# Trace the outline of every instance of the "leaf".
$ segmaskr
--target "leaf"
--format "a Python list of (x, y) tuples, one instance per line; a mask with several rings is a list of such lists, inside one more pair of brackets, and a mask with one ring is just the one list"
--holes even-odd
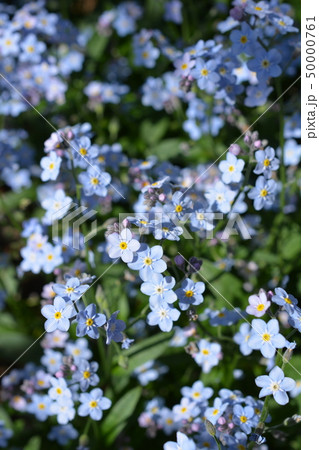
[(24, 447), (24, 450), (40, 450), (41, 448), (41, 437), (39, 436), (33, 436)]
[(92, 37), (88, 43), (87, 48), (88, 53), (93, 59), (98, 60), (99, 60), (103, 53), (108, 41), (108, 37), (107, 36), (103, 36), (97, 33), (94, 33)]
[(174, 138), (170, 138), (172, 139), (168, 139), (164, 140), (159, 144), (155, 146), (150, 149), (149, 153), (154, 155), (157, 156), (160, 161), (167, 160), (168, 160), (176, 156), (181, 153), (180, 144), (181, 143), (180, 139)]
[(141, 126), (141, 137), (144, 142), (148, 145), (152, 146), (158, 143), (165, 134), (168, 128), (169, 124), (168, 118), (164, 118), (155, 124), (148, 120), (144, 121)]
[(107, 444), (112, 444), (118, 435), (123, 429), (127, 423), (127, 419), (132, 415), (141, 396), (142, 388), (139, 386), (132, 389), (122, 396), (118, 402), (113, 406), (108, 415), (103, 421), (101, 426), (102, 434), (106, 436), (106, 440)]

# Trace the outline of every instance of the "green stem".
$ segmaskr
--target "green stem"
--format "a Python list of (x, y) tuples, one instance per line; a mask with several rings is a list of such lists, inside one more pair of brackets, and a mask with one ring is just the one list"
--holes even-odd
[[(280, 194), (280, 204), (281, 214), (284, 215), (285, 197), (286, 173), (284, 162), (284, 120), (283, 101), (281, 97), (279, 103), (280, 107), (279, 122), (279, 145), (281, 149), (280, 173), (280, 179), (282, 187)], [(277, 96), (280, 97), (282, 92), (281, 83), (279, 79), (276, 79), (276, 86)]]
[(142, 310), (140, 314), (129, 324), (125, 331), (126, 331), (135, 325), (140, 319), (144, 317), (149, 308), (149, 307), (148, 303)]

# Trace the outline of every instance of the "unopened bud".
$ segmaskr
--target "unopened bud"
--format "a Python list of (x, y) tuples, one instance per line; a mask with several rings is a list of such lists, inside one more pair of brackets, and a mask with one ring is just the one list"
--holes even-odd
[(301, 416), (296, 414), (291, 417), (286, 418), (283, 423), (284, 425), (285, 426), (289, 426), (287, 427), (293, 426), (301, 422)]
[(209, 421), (206, 418), (204, 422), (206, 430), (211, 436), (215, 436), (216, 434), (216, 429), (214, 425)]

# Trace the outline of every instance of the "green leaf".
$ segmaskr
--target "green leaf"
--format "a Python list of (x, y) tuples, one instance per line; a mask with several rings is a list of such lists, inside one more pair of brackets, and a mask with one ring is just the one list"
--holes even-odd
[(149, 150), (149, 153), (154, 155), (157, 156), (160, 161), (167, 160), (168, 160), (176, 156), (181, 153), (180, 145), (181, 143), (180, 139), (174, 138), (170, 138), (172, 139), (168, 139), (164, 140), (160, 143)]
[(164, 118), (155, 124), (148, 120), (144, 121), (141, 126), (141, 137), (142, 139), (147, 145), (152, 146), (158, 143), (165, 134), (167, 130), (169, 125), (169, 120), (166, 118)]
[(142, 388), (139, 386), (129, 391), (121, 397), (119, 401), (111, 408), (110, 412), (107, 417), (103, 421), (101, 426), (102, 434), (106, 436), (106, 441), (108, 445), (112, 444), (118, 435), (123, 429), (127, 423), (127, 419), (132, 415), (141, 396)]
[(40, 450), (41, 448), (41, 437), (39, 436), (33, 436), (24, 447), (24, 450)]
[(108, 37), (107, 36), (103, 36), (97, 33), (94, 33), (92, 37), (88, 43), (87, 48), (88, 53), (93, 59), (98, 60), (100, 59), (106, 46), (108, 41)]

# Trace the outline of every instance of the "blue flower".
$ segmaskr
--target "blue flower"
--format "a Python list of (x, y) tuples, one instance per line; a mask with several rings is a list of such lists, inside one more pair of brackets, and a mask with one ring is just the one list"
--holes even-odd
[(56, 180), (59, 174), (60, 166), (62, 161), (61, 157), (57, 156), (56, 152), (53, 151), (49, 153), (49, 156), (43, 157), (40, 162), (40, 166), (41, 166), (43, 170), (41, 174), (41, 180), (45, 182), (45, 181), (52, 180)]
[(63, 378), (59, 378), (51, 377), (50, 382), (52, 387), (48, 390), (48, 395), (49, 395), (51, 399), (56, 400), (59, 398), (71, 398), (72, 396), (71, 392), (67, 385), (66, 380)]
[(301, 309), (297, 306), (295, 306), (293, 310), (289, 315), (288, 319), (288, 323), (293, 327), (297, 329), (300, 333), (301, 331)]
[(287, 139), (289, 140), (285, 141), (284, 148), (284, 165), (286, 166), (293, 165), (298, 165), (300, 161), (301, 155), (301, 145), (297, 143), (298, 142), (294, 139)]
[(166, 1), (164, 5), (165, 10), (164, 15), (164, 20), (173, 22), (177, 24), (181, 24), (182, 22), (182, 16), (181, 12), (182, 6), (183, 6), (181, 1), (179, 0), (169, 0), (171, 1)]
[(0, 422), (0, 447), (6, 448), (8, 444), (7, 441), (7, 440), (11, 438), (13, 434), (13, 431), (10, 429), (6, 428), (4, 423), (1, 419)]
[(100, 420), (102, 417), (102, 411), (110, 408), (112, 403), (111, 400), (103, 396), (103, 391), (99, 388), (95, 388), (89, 393), (81, 393), (79, 399), (82, 404), (78, 407), (78, 415), (82, 417), (90, 415), (93, 420)]
[(252, 349), (248, 344), (248, 339), (250, 338), (251, 332), (251, 328), (249, 324), (250, 323), (242, 323), (240, 327), (239, 332), (236, 333), (233, 338), (236, 343), (240, 346), (240, 350), (243, 355), (247, 356), (252, 353)]
[(52, 403), (50, 409), (52, 414), (57, 416), (57, 422), (62, 425), (66, 425), (69, 421), (73, 420), (75, 416), (75, 412), (74, 403), (72, 399), (68, 397), (58, 397), (56, 401)]
[(183, 311), (188, 309), (190, 305), (196, 306), (202, 303), (204, 300), (202, 293), (204, 292), (205, 288), (205, 284), (202, 282), (194, 282), (188, 278), (182, 282), (181, 288), (177, 289), (176, 293), (178, 297), (179, 301), (179, 306)]
[(96, 313), (96, 305), (92, 303), (85, 308), (85, 310), (79, 312), (76, 318), (77, 322), (76, 335), (79, 337), (86, 335), (86, 334), (92, 338), (97, 339), (99, 338), (99, 333), (98, 328), (104, 325), (106, 321), (105, 315), (100, 313)]
[(172, 290), (175, 285), (175, 279), (172, 277), (163, 277), (163, 275), (153, 272), (148, 280), (141, 285), (141, 292), (150, 297), (149, 301), (159, 301), (157, 302), (163, 301), (170, 304), (174, 302), (177, 298), (177, 296), (173, 290)]
[(259, 394), (259, 398), (264, 397), (268, 395), (272, 395), (277, 403), (281, 405), (285, 405), (289, 402), (289, 398), (286, 392), (292, 391), (295, 387), (295, 381), (289, 377), (285, 377), (283, 370), (276, 366), (270, 371), (269, 375), (258, 376), (255, 381), (256, 385), (262, 388)]
[(27, 410), (29, 413), (34, 414), (37, 420), (41, 421), (45, 421), (51, 414), (51, 407), (52, 401), (48, 395), (44, 395), (34, 394), (31, 397), (31, 401), (28, 405)]
[(207, 401), (213, 395), (214, 391), (213, 389), (209, 387), (205, 387), (202, 381), (197, 381), (191, 386), (193, 387), (182, 387), (181, 392), (184, 397), (187, 397), (196, 402), (200, 402)]
[(245, 53), (248, 55), (253, 55), (255, 50), (258, 33), (256, 30), (252, 30), (250, 26), (244, 21), (241, 26), (241, 30), (233, 30), (230, 34), (230, 39), (232, 42), (232, 49), (234, 54), (238, 54)]
[(213, 188), (206, 193), (205, 192), (205, 197), (206, 197), (211, 207), (215, 211), (219, 211), (225, 214), (230, 212), (232, 203), (236, 195), (236, 192), (232, 190), (221, 181), (216, 182), (213, 187)]
[(199, 351), (195, 354), (194, 358), (197, 364), (202, 367), (204, 373), (208, 373), (214, 366), (218, 365), (221, 354), (221, 348), (220, 344), (216, 343), (211, 343), (204, 339), (201, 339), (198, 344), (198, 349)]
[(173, 194), (172, 198), (171, 202), (170, 202), (164, 206), (164, 210), (167, 214), (167, 215), (173, 219), (176, 217), (176, 218), (181, 219), (186, 213), (190, 212), (190, 200), (186, 195), (185, 197), (181, 191), (177, 191)]
[(90, 385), (95, 387), (99, 381), (99, 377), (95, 372), (97, 371), (99, 366), (97, 362), (93, 361), (91, 363), (84, 359), (80, 359), (80, 361), (77, 365), (77, 369), (73, 376), (73, 380), (80, 383), (80, 387), (82, 391), (86, 391)]
[(261, 174), (265, 176), (266, 178), (270, 178), (273, 171), (277, 170), (279, 167), (279, 159), (275, 157), (275, 150), (271, 147), (266, 147), (266, 150), (259, 150), (255, 152), (255, 157), (257, 161), (257, 164), (254, 170), (254, 173), (259, 175)]
[(32, 33), (27, 35), (20, 43), (22, 51), (19, 56), (19, 59), (24, 62), (31, 62), (36, 63), (41, 60), (41, 54), (46, 50), (46, 46), (44, 42), (38, 41), (36, 36)]
[(48, 439), (53, 441), (54, 440), (60, 445), (64, 445), (68, 444), (69, 440), (77, 438), (79, 433), (77, 431), (71, 424), (66, 424), (68, 425), (55, 426), (53, 427), (48, 435)]
[(70, 277), (67, 281), (65, 285), (61, 284), (57, 284), (57, 283), (52, 286), (52, 290), (58, 295), (65, 298), (65, 297), (69, 299), (70, 300), (78, 300), (89, 287), (89, 285), (83, 284), (82, 285), (79, 279), (75, 277)]
[(288, 313), (292, 313), (294, 308), (298, 304), (298, 300), (292, 295), (287, 293), (284, 289), (280, 288), (275, 288), (275, 295), (272, 296), (271, 301), (276, 304), (283, 307)]
[(107, 196), (107, 187), (111, 181), (111, 177), (109, 173), (105, 172), (101, 172), (97, 166), (89, 166), (86, 172), (82, 172), (79, 176), (79, 180), (83, 185), (84, 194), (88, 196), (97, 195), (103, 197)]
[(226, 409), (228, 405), (228, 402), (224, 402), (221, 398), (217, 397), (214, 401), (213, 406), (206, 409), (204, 413), (205, 417), (214, 425), (215, 425)]
[(238, 404), (236, 404), (233, 409), (234, 419), (234, 423), (240, 426), (241, 429), (247, 434), (251, 433), (252, 428), (254, 425), (254, 421), (253, 421), (255, 413), (253, 408), (250, 406), (246, 406), (244, 407)]
[(124, 321), (117, 319), (117, 315), (118, 315), (120, 311), (115, 311), (110, 317), (107, 321), (105, 328), (106, 328), (106, 344), (110, 344), (112, 340), (115, 342), (122, 342), (123, 340), (123, 336), (122, 332), (126, 327), (126, 325)]
[(241, 159), (237, 159), (236, 156), (229, 152), (228, 152), (226, 156), (226, 161), (221, 161), (218, 166), (222, 174), (222, 181), (226, 184), (234, 183), (238, 183), (241, 179), (242, 175), (242, 171), (244, 167), (244, 161)]
[(157, 273), (161, 273), (165, 271), (167, 267), (166, 263), (161, 259), (163, 255), (163, 249), (161, 246), (157, 245), (151, 248), (146, 244), (142, 244), (134, 257), (133, 261), (127, 265), (128, 267), (134, 270), (139, 270), (139, 274), (143, 281), (147, 281), (149, 279), (153, 272)]
[(254, 350), (260, 350), (262, 354), (265, 358), (272, 358), (275, 354), (277, 348), (284, 348), (286, 341), (284, 336), (279, 333), (279, 324), (276, 319), (272, 319), (267, 323), (261, 319), (254, 319), (252, 322), (252, 329), (253, 331), (248, 341), (248, 346)]
[(195, 68), (192, 69), (191, 74), (195, 78), (200, 89), (212, 88), (216, 82), (221, 78), (214, 70), (216, 67), (216, 62), (213, 60), (206, 62), (201, 58), (197, 58)]
[(269, 95), (273, 91), (273, 87), (269, 86), (265, 83), (259, 83), (258, 85), (254, 86), (248, 86), (246, 90), (247, 97), (245, 98), (244, 102), (245, 106), (252, 107), (261, 106), (265, 104)]
[(248, 192), (248, 197), (254, 200), (254, 208), (258, 211), (267, 206), (271, 206), (274, 202), (275, 199), (276, 183), (273, 179), (267, 179), (263, 176), (259, 176), (256, 181), (256, 186)]
[(153, 326), (158, 325), (160, 329), (164, 332), (170, 332), (173, 326), (173, 321), (177, 321), (180, 316), (180, 311), (165, 302), (160, 301), (156, 300), (150, 300), (150, 304), (151, 312), (148, 314), (147, 319), (148, 324)]
[(75, 315), (76, 313), (72, 302), (66, 302), (62, 297), (58, 296), (54, 300), (53, 305), (46, 305), (42, 307), (41, 312), (43, 316), (47, 319), (44, 326), (47, 332), (52, 332), (57, 329), (61, 331), (66, 331), (69, 329), (70, 325), (69, 319)]
[(177, 434), (177, 442), (169, 441), (165, 443), (163, 449), (166, 450), (196, 450), (196, 446), (194, 441), (186, 436), (186, 435), (178, 431)]
[(163, 365), (155, 365), (155, 361), (154, 360), (150, 360), (143, 364), (144, 365), (139, 366), (135, 369), (134, 369), (133, 373), (138, 379), (139, 383), (143, 386), (147, 385), (150, 381), (153, 381), (157, 379), (162, 374), (167, 372), (168, 371), (168, 367)]
[(121, 257), (122, 261), (126, 263), (132, 262), (134, 254), (140, 247), (140, 243), (135, 239), (133, 239), (132, 233), (128, 228), (124, 228), (120, 234), (116, 233), (109, 235), (107, 239), (109, 244), (108, 249), (109, 256), (112, 258), (117, 258)]
[(143, 46), (136, 46), (134, 49), (135, 59), (134, 61), (135, 65), (139, 66), (143, 66), (147, 68), (153, 68), (155, 65), (155, 63), (158, 58), (160, 54), (160, 51), (155, 47), (153, 45), (151, 41), (149, 41)]
[(265, 50), (260, 46), (254, 55), (254, 58), (248, 61), (247, 65), (250, 70), (257, 73), (258, 80), (261, 82), (266, 82), (271, 77), (278, 77), (282, 72), (279, 64), (282, 58), (278, 50), (272, 48), (269, 52)]

